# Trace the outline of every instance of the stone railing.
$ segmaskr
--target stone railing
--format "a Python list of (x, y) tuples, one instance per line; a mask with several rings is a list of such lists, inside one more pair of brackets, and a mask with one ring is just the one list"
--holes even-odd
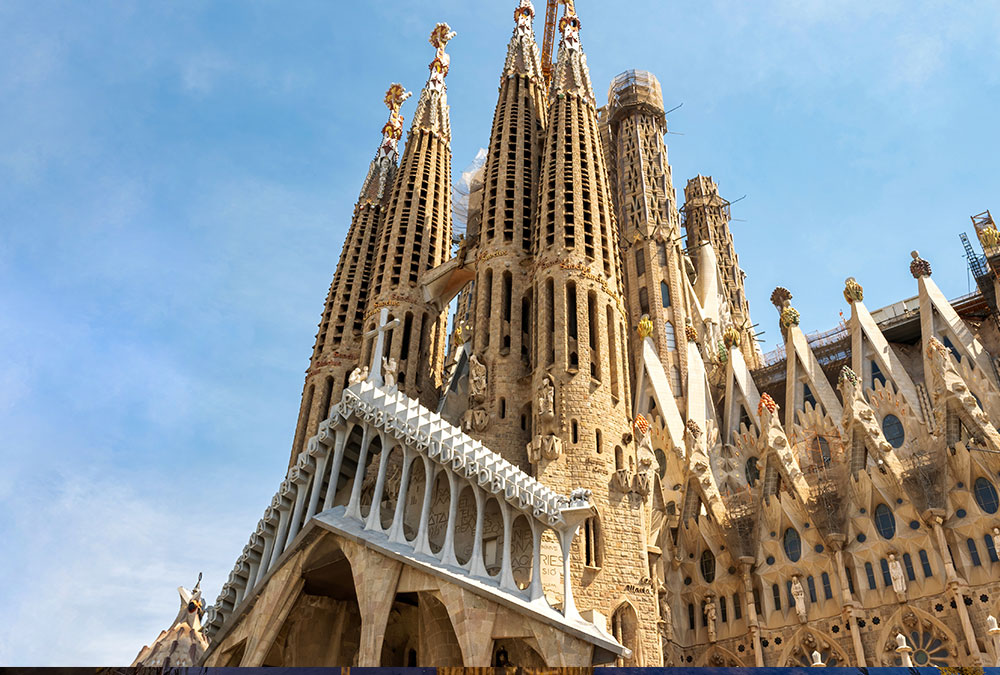
[[(580, 620), (572, 598), (569, 569), (570, 545), (580, 524), (592, 513), (588, 490), (575, 490), (568, 498), (551, 490), (408, 396), (366, 381), (349, 386), (290, 470), (240, 555), (215, 604), (205, 614), (206, 633), (213, 636), (272, 569), (308, 521), (320, 513), (365, 536), (409, 552), (451, 573), (459, 572), (520, 602), (546, 602), (541, 579), (541, 541), (546, 528), (554, 531), (563, 557), (561, 614), (574, 622)], [(348, 500), (338, 499), (338, 485), (350, 435), (356, 424), (363, 429), (357, 465), (362, 472), (376, 436), (380, 443), (377, 474), (367, 514), (363, 513), (362, 497), (365, 472), (340, 490), (351, 488)], [(511, 545), (514, 520), (524, 515), (532, 532), (532, 575), (528, 588), (519, 588), (514, 578)], [(496, 498), (502, 519), (503, 547), (499, 574), (489, 575), (483, 559), (485, 505), (490, 498)], [(458, 562), (455, 537), (459, 496), (470, 486), (476, 501), (476, 518), (471, 555), (465, 563)], [(443, 471), (449, 494), (444, 540), (438, 551), (432, 551), (429, 523), (434, 483)], [(413, 465), (423, 462), (424, 487), (415, 539), (406, 539), (403, 524)], [(381, 504), (387, 487), (387, 456), (397, 447), (402, 453), (402, 467), (390, 524), (384, 528)], [(408, 521), (417, 521), (412, 512)]]

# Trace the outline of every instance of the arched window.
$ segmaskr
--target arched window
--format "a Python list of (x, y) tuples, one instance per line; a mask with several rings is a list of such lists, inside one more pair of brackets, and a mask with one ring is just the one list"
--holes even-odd
[(981, 566), (981, 561), (977, 547), (974, 539), (968, 537), (967, 541), (967, 545), (969, 550), (971, 561), (973, 566)]
[(714, 555), (710, 549), (705, 549), (701, 555), (700, 564), (701, 572), (703, 577), (707, 583), (711, 583), (714, 581), (716, 574), (716, 560)]
[(823, 588), (824, 598), (827, 599), (832, 599), (832, 589), (830, 579), (828, 573), (824, 572), (821, 575), (821, 580)]
[(758, 457), (750, 457), (746, 460), (745, 467), (745, 474), (748, 485), (752, 488), (760, 477), (760, 472), (758, 466)]
[(801, 557), (801, 540), (799, 535), (794, 528), (787, 528), (784, 534), (783, 540), (784, 550), (789, 560), (796, 563)]
[(803, 404), (808, 403), (812, 408), (816, 408), (816, 401), (814, 396), (808, 384), (803, 383)]
[(657, 448), (654, 452), (654, 455), (658, 465), (657, 473), (661, 479), (664, 478), (666, 471), (666, 466), (667, 462), (665, 454), (662, 449)]
[(876, 361), (871, 361), (871, 366), (872, 382), (871, 386), (874, 390), (875, 386), (875, 382), (880, 382), (884, 387), (886, 383), (886, 378), (882, 373)]
[(873, 565), (869, 562), (865, 562), (864, 566), (869, 587), (870, 590), (874, 590), (876, 587), (876, 581), (874, 573)]
[(830, 465), (831, 461), (831, 454), (829, 442), (822, 436), (818, 435), (813, 440), (811, 444), (812, 455), (814, 465), (826, 467)]
[(988, 533), (984, 535), (984, 542), (989, 558), (991, 562), (996, 562), (1000, 561), (1000, 557), (998, 557), (998, 552), (996, 549), (995, 543), (991, 534)]
[(907, 576), (910, 581), (915, 581), (916, 577), (914, 568), (911, 557), (909, 553), (903, 553), (903, 561)]
[(932, 576), (932, 569), (930, 565), (928, 555), (926, 550), (921, 549), (919, 552), (919, 557), (922, 567), (923, 574), (926, 579)]
[(854, 578), (852, 570), (850, 566), (845, 566), (845, 575), (847, 579), (849, 592), (852, 594), (855, 592)]
[(733, 594), (732, 599), (733, 612), (734, 620), (740, 620), (742, 616), (741, 604), (741, 600), (738, 594)]
[(676, 339), (673, 325), (670, 321), (666, 321), (664, 325), (664, 337), (668, 351), (676, 351)]
[(660, 288), (661, 292), (662, 308), (668, 308), (671, 306), (671, 302), (669, 286), (665, 281), (661, 281)]
[(695, 616), (694, 607), (693, 603), (688, 603), (687, 607), (689, 623), (689, 629), (693, 631), (695, 628)]
[(670, 384), (673, 394), (677, 396), (682, 394), (681, 387), (682, 389), (681, 376), (679, 369), (675, 366), (671, 366), (670, 373)]
[(615, 446), (615, 466), (616, 470), (620, 470), (624, 468), (624, 458), (623, 449), (619, 446)]
[(585, 520), (584, 525), (584, 557), (585, 565), (589, 567), (600, 568), (602, 560), (600, 530), (599, 518), (595, 515)]
[(719, 606), (720, 620), (724, 623), (728, 621), (727, 604), (727, 600), (726, 596), (719, 596)]
[(979, 477), (975, 480), (974, 487), (974, 495), (977, 503), (984, 512), (990, 514), (996, 514), (1000, 505), (1000, 499), (997, 491), (993, 484), (987, 479), (983, 477)]
[(874, 514), (874, 519), (876, 527), (880, 535), (885, 539), (892, 539), (895, 533), (896, 527), (895, 519), (893, 513), (886, 504), (879, 504), (876, 508)]
[(774, 610), (781, 610), (781, 600), (780, 587), (776, 584), (772, 584), (772, 593), (774, 605)]
[(632, 655), (627, 660), (619, 656), (615, 665), (622, 666), (637, 666), (638, 635), (639, 637), (638, 619), (632, 606), (623, 602), (613, 613), (611, 619), (612, 634), (619, 643), (632, 651)]
[(888, 562), (885, 558), (880, 558), (880, 566), (883, 578), (884, 586), (887, 587), (892, 587), (892, 581), (891, 574), (889, 569)]
[(810, 575), (807, 578), (807, 585), (811, 603), (817, 603), (817, 597), (816, 588), (815, 584), (814, 577)]
[(889, 414), (882, 419), (882, 427), (883, 433), (887, 441), (895, 448), (901, 447), (905, 439), (905, 433), (901, 421), (895, 415)]

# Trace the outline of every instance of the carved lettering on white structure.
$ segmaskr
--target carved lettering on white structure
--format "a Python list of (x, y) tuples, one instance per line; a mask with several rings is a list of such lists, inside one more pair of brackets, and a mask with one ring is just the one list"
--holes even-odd
[(543, 589), (546, 597), (550, 604), (561, 603), (563, 598), (562, 571), (563, 565), (561, 548), (558, 542), (543, 535), (540, 550), (540, 570)]

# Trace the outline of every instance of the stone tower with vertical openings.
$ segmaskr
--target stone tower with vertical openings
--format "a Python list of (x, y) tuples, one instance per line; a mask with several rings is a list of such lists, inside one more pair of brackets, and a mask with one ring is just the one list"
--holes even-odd
[(528, 469), (526, 447), (531, 438), (531, 320), (533, 301), (530, 272), (532, 221), (536, 208), (540, 147), (546, 106), (538, 47), (532, 29), (534, 10), (529, 0), (523, 0), (515, 11), (515, 26), (506, 54), (483, 176), (482, 215), (478, 236), (474, 293), (474, 325), (470, 363), (470, 399), (465, 421), (467, 431), (510, 462)]
[[(712, 245), (716, 257), (719, 276), (719, 296), (724, 306), (723, 315), (728, 310), (729, 322), (741, 335), (740, 346), (748, 365), (753, 369), (760, 364), (760, 356), (752, 324), (744, 286), (745, 272), (740, 268), (730, 227), (730, 202), (720, 196), (718, 187), (711, 177), (699, 175), (689, 180), (685, 188), (684, 223), (689, 251), (706, 241)], [(727, 328), (725, 314), (721, 330)]]
[(581, 540), (572, 558), (571, 581), (580, 608), (600, 611), (635, 654), (626, 665), (661, 665), (655, 597), (642, 583), (649, 577), (642, 501), (632, 485), (638, 463), (632, 438), (627, 314), (618, 234), (589, 73), (579, 39), (580, 20), (567, 5), (567, 14), (558, 22), (561, 39), (551, 87), (539, 183), (538, 208), (533, 228), (535, 320), (533, 363), (533, 423), (528, 455), (538, 479), (557, 490), (579, 485), (592, 491), (594, 515), (583, 524)]
[(366, 176), (331, 286), (328, 293), (305, 383), (290, 460), (291, 465), (329, 412), (330, 405), (337, 401), (350, 373), (359, 364), (363, 338), (364, 315), (367, 307), (374, 254), (387, 201), (397, 169), (398, 155), (397, 144), (402, 135), (403, 118), (399, 113), (401, 105), (410, 95), (401, 85), (393, 83), (386, 93), (385, 102), (390, 111), (389, 118), (383, 128), (383, 140)]
[[(613, 194), (621, 236), (629, 325), (636, 326), (644, 314), (653, 321), (653, 337), (663, 366), (670, 378), (671, 390), (675, 397), (682, 398), (686, 361), (681, 355), (686, 354), (687, 337), (684, 329), (687, 319), (681, 275), (684, 263), (675, 193), (664, 136), (667, 130), (661, 88), (655, 76), (647, 71), (629, 70), (615, 77), (608, 90), (608, 104), (601, 117)], [(636, 373), (639, 366), (640, 350), (631, 350), (631, 372)]]
[(424, 301), (419, 284), (420, 274), (448, 260), (451, 252), (451, 172), (450, 127), (445, 80), (451, 59), (444, 49), (454, 33), (442, 22), (432, 32), (430, 42), (436, 49), (428, 80), (420, 95), (395, 182), (376, 251), (373, 280), (373, 297), (366, 313), (366, 328), (370, 331), (364, 347), (363, 362), (368, 363), (374, 342), (373, 334), (380, 310), (387, 307), (390, 317), (400, 322), (388, 335), (386, 358), (391, 365), (395, 361), (398, 388), (430, 407), (435, 407), (442, 375), (446, 341), (447, 313)]

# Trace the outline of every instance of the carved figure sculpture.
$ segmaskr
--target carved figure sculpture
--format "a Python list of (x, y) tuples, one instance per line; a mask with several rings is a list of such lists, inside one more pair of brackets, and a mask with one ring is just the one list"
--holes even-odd
[(795, 608), (799, 619), (801, 623), (807, 623), (807, 609), (804, 590), (802, 586), (798, 575), (792, 576), (791, 593), (794, 600)]
[(664, 644), (664, 650), (666, 650), (666, 643), (674, 640), (672, 617), (672, 613), (667, 596), (666, 588), (661, 585), (658, 594), (658, 601), (660, 613), (660, 619), (658, 622), (658, 626), (661, 637), (661, 640)]
[(469, 395), (471, 400), (477, 404), (485, 400), (487, 387), (487, 369), (477, 355), (473, 354), (470, 358), (469, 363)]
[(359, 384), (367, 379), (369, 374), (369, 368), (366, 366), (359, 366), (352, 371), (349, 377), (349, 385)]
[(1000, 552), (1000, 528), (994, 527), (992, 530), (992, 534), (994, 545), (994, 550)]
[(710, 643), (711, 642), (715, 643), (717, 638), (716, 629), (716, 613), (717, 611), (714, 598), (713, 596), (709, 595), (706, 599), (703, 609), (704, 615), (706, 617)]
[(537, 401), (538, 403), (538, 414), (542, 417), (546, 418), (554, 416), (554, 387), (550, 378), (546, 376), (543, 380), (539, 389)]
[(391, 357), (385, 358), (384, 356), (383, 361), (383, 375), (385, 387), (390, 390), (396, 390), (396, 379), (398, 364), (396, 359)]
[(889, 562), (888, 562), (893, 588), (897, 595), (900, 602), (906, 602), (905, 593), (907, 587), (903, 569), (900, 562), (893, 553), (889, 553)]

